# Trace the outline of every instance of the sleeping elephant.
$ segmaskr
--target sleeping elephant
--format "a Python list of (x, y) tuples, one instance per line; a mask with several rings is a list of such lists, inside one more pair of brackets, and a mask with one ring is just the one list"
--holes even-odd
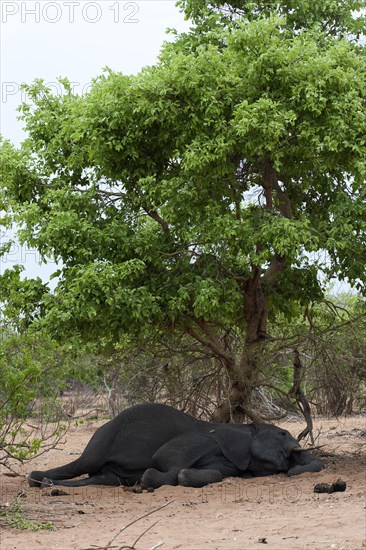
[[(312, 453), (301, 448), (288, 431), (271, 425), (261, 424), (227, 424), (211, 423), (196, 419), (171, 407), (160, 404), (143, 404), (126, 409), (115, 418), (99, 428), (92, 437), (81, 456), (67, 465), (45, 471), (33, 471), (29, 477), (29, 485), (38, 487), (50, 484), (76, 487), (93, 484), (130, 486), (139, 483), (146, 488), (155, 488), (165, 485), (180, 485), (196, 487), (219, 481), (228, 476), (248, 477), (269, 475), (284, 472), (290, 476), (306, 472), (317, 472), (323, 468), (323, 463), (314, 457)], [(85, 474), (89, 474), (87, 478), (73, 479)]]

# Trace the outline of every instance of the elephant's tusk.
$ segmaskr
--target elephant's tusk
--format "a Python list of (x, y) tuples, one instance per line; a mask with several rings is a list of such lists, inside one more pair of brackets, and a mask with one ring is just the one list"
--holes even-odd
[(297, 447), (292, 450), (294, 452), (302, 452), (314, 450), (319, 449), (323, 447), (324, 447), (324, 445), (320, 445), (320, 446), (309, 447), (307, 448)]

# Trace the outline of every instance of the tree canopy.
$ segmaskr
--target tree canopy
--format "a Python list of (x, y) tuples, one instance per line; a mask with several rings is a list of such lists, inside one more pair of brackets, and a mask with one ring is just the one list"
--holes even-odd
[[(181, 2), (188, 16), (195, 18), (198, 27), (163, 47), (157, 64), (132, 77), (106, 69), (83, 98), (73, 94), (67, 79), (63, 79), (64, 95), (56, 96), (39, 80), (25, 87), (29, 99), (20, 110), (29, 136), (19, 149), (2, 140), (2, 205), (20, 226), (19, 238), (37, 248), (44, 259), (51, 257), (62, 263), (56, 288), (51, 293), (39, 284), (29, 286), (38, 296), (27, 316), (62, 338), (77, 338), (120, 347), (131, 339), (152, 338), (158, 332), (180, 332), (200, 343), (203, 353), (215, 356), (225, 366), (231, 382), (230, 408), (250, 412), (250, 394), (259, 381), (258, 358), (268, 338), (267, 323), (280, 313), (288, 317), (322, 299), (325, 277), (347, 280), (361, 292), (365, 292), (366, 67), (364, 46), (355, 39), (362, 25), (351, 15), (363, 2), (233, 2), (231, 11), (224, 2)], [(3, 275), (0, 285), (6, 295), (20, 274)], [(241, 339), (241, 347), (233, 349), (227, 338), (232, 333)]]
[(228, 3), (224, 0), (179, 0), (178, 5), (182, 7), (187, 17), (192, 19), (198, 25), (209, 26), (212, 21), (212, 16), (220, 15), (219, 19), (215, 18), (216, 24), (219, 20), (222, 25), (231, 25), (239, 20), (252, 21), (261, 18), (270, 18), (275, 14), (284, 17), (284, 26), (297, 34), (316, 26), (328, 35), (354, 37), (358, 38), (366, 33), (366, 20), (364, 11), (365, 5), (365, 0), (286, 0), (268, 1), (232, 0)]

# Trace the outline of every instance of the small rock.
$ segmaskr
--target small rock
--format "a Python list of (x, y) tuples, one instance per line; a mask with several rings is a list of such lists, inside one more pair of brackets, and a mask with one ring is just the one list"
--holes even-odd
[(346, 489), (346, 482), (340, 479), (338, 479), (334, 484), (333, 482), (333, 487), (335, 492), (344, 492)]
[(333, 493), (334, 491), (334, 486), (326, 483), (319, 483), (314, 486), (314, 492), (317, 493)]
[(346, 482), (340, 479), (337, 480), (337, 481), (331, 484), (325, 483), (319, 483), (314, 486), (314, 492), (317, 493), (327, 493), (340, 492), (344, 492), (346, 489)]

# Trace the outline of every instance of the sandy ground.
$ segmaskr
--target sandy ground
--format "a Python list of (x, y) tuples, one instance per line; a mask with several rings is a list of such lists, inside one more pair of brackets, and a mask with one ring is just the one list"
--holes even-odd
[[(23, 496), (17, 498), (21, 505), (22, 515), (35, 523), (52, 522), (56, 530), (29, 531), (11, 528), (8, 519), (1, 517), (0, 550), (58, 550), (107, 549), (164, 550), (240, 550), (265, 548), (269, 550), (366, 549), (366, 418), (358, 416), (345, 419), (316, 419), (316, 431), (319, 435), (318, 444), (325, 444), (327, 451), (335, 453), (336, 457), (327, 457), (327, 468), (321, 472), (289, 478), (283, 475), (249, 479), (227, 478), (224, 482), (199, 489), (165, 486), (152, 493), (135, 494), (120, 488), (101, 487), (65, 488), (66, 496), (51, 496), (49, 489), (40, 490), (29, 488), (24, 478), (8, 478), (2, 470), (0, 477), (1, 489), (0, 504), (11, 503), (22, 490)], [(71, 427), (63, 444), (18, 470), (25, 474), (31, 469), (45, 469), (71, 461), (80, 453), (100, 422)], [(332, 483), (341, 477), (347, 484), (347, 491), (330, 494), (314, 494), (314, 484), (321, 482)], [(284, 424), (295, 436), (304, 426), (300, 423), (288, 423)]]

